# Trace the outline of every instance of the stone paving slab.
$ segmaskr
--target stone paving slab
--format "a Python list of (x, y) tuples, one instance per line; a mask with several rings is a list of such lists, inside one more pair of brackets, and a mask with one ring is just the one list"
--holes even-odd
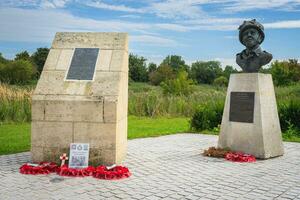
[(72, 178), (66, 177), (63, 181), (55, 183), (50, 181), (58, 175), (22, 175), (17, 171), (23, 163), (30, 162), (30, 152), (0, 156), (0, 199), (6, 200), (25, 199), (96, 199), (186, 199), (260, 199), (264, 200), (273, 199), (300, 199), (300, 143), (284, 143), (285, 156), (267, 160), (260, 160), (255, 163), (234, 163), (220, 159), (205, 157), (199, 154), (209, 147), (217, 145), (217, 136), (194, 134), (178, 134), (160, 137), (130, 140), (128, 144), (128, 153), (127, 158), (123, 164), (128, 167), (133, 174), (130, 178), (116, 181), (100, 180), (91, 177), (79, 178)]

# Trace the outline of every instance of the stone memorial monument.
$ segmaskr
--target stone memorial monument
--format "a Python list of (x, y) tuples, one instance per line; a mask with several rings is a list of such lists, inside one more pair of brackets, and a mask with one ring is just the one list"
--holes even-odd
[(42, 73), (32, 97), (32, 117), (31, 150), (33, 161), (58, 161), (61, 154), (69, 152), (69, 147), (70, 143), (89, 143), (89, 158), (90, 164), (103, 164), (107, 165), (118, 164), (123, 160), (126, 154), (127, 144), (127, 115), (128, 93), (128, 37), (126, 33), (57, 33), (53, 42)]
[(258, 158), (264, 159), (283, 155), (283, 148), (281, 132), (272, 78), (270, 74), (266, 74), (258, 73), (260, 68), (268, 63), (272, 60), (272, 55), (266, 51), (262, 51), (260, 45), (263, 41), (265, 36), (263, 26), (255, 20), (245, 21), (239, 28), (239, 41), (247, 48), (237, 55), (236, 60), (237, 64), (242, 68), (245, 73), (235, 74), (231, 74), (223, 114), (221, 127), (218, 144), (218, 147), (223, 148), (227, 147), (234, 151), (239, 151), (251, 154)]

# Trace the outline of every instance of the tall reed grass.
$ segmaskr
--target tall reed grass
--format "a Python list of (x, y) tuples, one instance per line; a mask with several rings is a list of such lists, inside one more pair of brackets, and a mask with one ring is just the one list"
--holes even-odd
[(16, 87), (9, 86), (5, 84), (1, 83), (0, 84), (0, 121), (3, 122), (29, 122), (31, 119), (31, 101), (32, 89), (27, 89)]
[(137, 93), (135, 92), (129, 91), (129, 100), (128, 111), (130, 115), (143, 116), (155, 117), (160, 116), (179, 117), (180, 116), (191, 117), (199, 105), (204, 104), (211, 102), (223, 102), (225, 99), (225, 92), (221, 91), (203, 91), (199, 90), (187, 96), (181, 96), (163, 95), (161, 91), (153, 91)]
[[(226, 88), (210, 86), (211, 85), (201, 85), (197, 86), (195, 92), (187, 96), (180, 96), (164, 95), (160, 87), (151, 86), (147, 84), (137, 83), (130, 83), (129, 90), (128, 114), (137, 116), (156, 117), (162, 116), (175, 117), (191, 117), (200, 105), (205, 106), (209, 104), (223, 104), (225, 100)], [(31, 94), (32, 96), (34, 86), (12, 86), (0, 83), (0, 122), (29, 122), (31, 119)], [(280, 104), (293, 99), (296, 101), (300, 102), (300, 84), (298, 84), (293, 86), (278, 88), (276, 90), (277, 103)]]

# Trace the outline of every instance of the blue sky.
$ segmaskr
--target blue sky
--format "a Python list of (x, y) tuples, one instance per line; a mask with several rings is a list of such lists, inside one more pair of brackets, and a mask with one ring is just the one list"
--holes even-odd
[(282, 60), (292, 58), (300, 59), (300, 0), (220, 0), (100, 0), (0, 0), (0, 51), (6, 58), (14, 58), (16, 53), (26, 50), (32, 53), (39, 47), (50, 47), (55, 33), (60, 31), (99, 32), (128, 32), (130, 37), (129, 52), (145, 57), (150, 62), (160, 63), (168, 55), (181, 55), (188, 64), (198, 60), (219, 60), (224, 66), (228, 64), (236, 66), (235, 61), (235, 54), (239, 52), (245, 48), (238, 42), (238, 26), (245, 20), (255, 18), (265, 26), (266, 39), (262, 45), (263, 49), (273, 54), (274, 59)]

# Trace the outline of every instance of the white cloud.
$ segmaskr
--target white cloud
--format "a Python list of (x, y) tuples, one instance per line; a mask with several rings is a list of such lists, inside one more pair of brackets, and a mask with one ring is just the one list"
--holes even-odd
[(200, 7), (194, 4), (193, 1), (187, 0), (183, 1), (177, 0), (167, 0), (167, 1), (156, 3), (151, 4), (148, 10), (151, 12), (155, 13), (157, 16), (165, 18), (197, 18), (202, 16), (205, 15), (205, 14)]
[(237, 30), (238, 26), (245, 20), (247, 20), (248, 19), (240, 18), (219, 18), (213, 17), (215, 18), (209, 17), (198, 19), (182, 20), (178, 22), (180, 22), (186, 26), (190, 27), (191, 30), (211, 30), (228, 31)]
[[(205, 15), (205, 11), (204, 13), (201, 8), (197, 5), (201, 1), (189, 0), (169, 0), (157, 2), (158, 1), (148, 1), (149, 5), (144, 7), (134, 8), (129, 6), (112, 4), (105, 3), (103, 0), (97, 0), (95, 1), (91, 1), (83, 2), (83, 4), (88, 6), (97, 8), (117, 11), (133, 13), (143, 13), (154, 14), (159, 17), (172, 19), (175, 18), (179, 19), (180, 18), (197, 18), (202, 16)], [(201, 3), (207, 3), (210, 1), (204, 1)]]
[(281, 21), (270, 23), (265, 23), (264, 26), (265, 28), (274, 29), (281, 29), (296, 28), (300, 28), (300, 20), (289, 20), (287, 21)]
[(143, 13), (154, 14), (159, 17), (173, 19), (180, 19), (184, 18), (189, 19), (197, 19), (207, 15), (208, 13), (203, 10), (203, 6), (213, 4), (215, 7), (215, 13), (220, 12), (238, 12), (261, 9), (269, 10), (273, 9), (287, 11), (300, 11), (300, 0), (226, 0), (151, 0), (143, 1), (145, 6), (136, 8), (119, 3), (124, 2), (132, 4), (138, 0), (116, 1), (109, 1), (109, 3), (105, 0), (1, 0), (0, 5), (7, 7), (29, 7), (52, 8), (61, 8), (65, 7), (67, 3), (73, 3), (85, 5), (92, 7), (109, 10), (133, 13)]
[(1, 6), (6, 7), (28, 7), (43, 8), (47, 9), (48, 8), (61, 8), (65, 7), (67, 3), (74, 1), (72, 0), (1, 0), (0, 3)]
[(156, 27), (160, 29), (170, 30), (180, 32), (186, 32), (193, 29), (192, 27), (185, 26), (177, 24), (163, 23), (165, 24), (161, 23), (158, 23), (160, 24), (155, 24), (155, 28)]
[(206, 17), (208, 18), (196, 19), (186, 20), (182, 21), (183, 23), (188, 24), (198, 24), (203, 25), (218, 24), (222, 25), (227, 24), (239, 24), (245, 20), (247, 19), (243, 18), (216, 18)]
[(72, 0), (41, 0), (40, 5), (38, 5), (42, 8), (61, 8), (65, 7), (66, 4)]
[[(137, 35), (139, 32), (143, 37), (135, 38), (135, 41), (144, 37), (142, 41), (149, 44), (148, 40), (155, 39), (148, 36), (157, 37), (156, 42), (160, 38), (160, 42), (164, 45), (174, 45), (174, 41), (161, 37), (159, 31), (164, 30), (180, 32), (196, 31), (201, 30), (218, 30), (222, 31), (231, 30), (236, 30), (243, 19), (239, 18), (211, 18), (195, 20), (186, 20), (176, 24), (172, 23), (152, 23), (132, 22), (124, 20), (98, 20), (73, 16), (69, 13), (61, 10), (52, 9), (48, 10), (40, 9), (3, 8), (2, 8), (0, 8), (0, 25), (1, 29), (0, 34), (0, 40), (5, 41), (12, 41), (49, 42), (51, 41), (55, 33), (59, 31), (87, 31), (102, 32), (106, 31), (111, 32), (128, 32)], [(288, 21), (280, 21), (269, 23), (264, 23), (265, 28), (300, 28), (300, 20), (290, 20)]]
[(228, 65), (231, 66), (236, 69), (240, 70), (240, 68), (236, 63), (236, 62), (235, 58), (215, 58), (212, 60), (219, 61), (221, 64), (223, 69), (226, 69), (224, 68)]
[(108, 4), (101, 1), (94, 1), (90, 2), (88, 1), (85, 5), (92, 7), (104, 9), (118, 11), (126, 12), (139, 13), (143, 13), (146, 11), (143, 9), (139, 9), (130, 7), (123, 5), (118, 5)]
[(176, 46), (177, 44), (174, 40), (166, 38), (156, 36), (148, 35), (132, 35), (134, 36), (130, 36), (130, 41), (133, 42), (145, 43), (149, 45), (158, 46)]
[[(67, 12), (51, 10), (32, 10), (15, 8), (3, 9), (0, 8), (0, 27), (2, 27), (0, 34), (0, 40), (5, 41), (39, 42), (50, 42), (53, 38), (56, 32), (71, 31), (81, 32), (83, 31), (90, 32), (88, 31), (97, 32), (128, 32), (132, 33), (130, 39), (131, 42), (138, 42), (138, 43), (156, 46), (176, 46), (177, 44), (174, 40), (162, 37), (157, 33), (150, 34), (150, 30), (163, 28), (168, 30), (169, 23), (165, 28), (163, 24), (158, 24), (134, 23), (126, 21), (102, 20), (97, 20), (75, 17), (68, 13)], [(143, 34), (138, 35), (139, 32)]]
[(28, 41), (43, 42), (51, 40), (56, 32), (61, 31), (91, 31), (102, 32), (109, 31), (107, 32), (120, 31), (128, 31), (137, 32), (146, 30), (150, 28), (148, 24), (125, 22), (127, 21), (98, 20), (76, 17), (66, 12), (54, 10), (33, 10), (13, 8), (0, 9), (0, 19), (1, 17), (0, 25), (1, 29), (0, 36), (0, 40), (11, 41)]
[(1, 0), (0, 2), (0, 6), (3, 7), (19, 7), (30, 6), (34, 6), (34, 7), (39, 5), (39, 3), (41, 3), (36, 0), (17, 0), (19, 1), (13, 0)]
[(237, 36), (229, 35), (231, 36), (224, 36), (225, 39), (231, 39), (229, 40), (233, 39), (237, 39)]
[(124, 18), (138, 19), (142, 17), (138, 15), (133, 15), (127, 14), (129, 15), (122, 15), (119, 17)]
[(295, 10), (300, 5), (300, 1), (298, 0), (250, 0), (252, 1), (244, 0), (236, 0), (234, 1), (230, 2), (232, 3), (225, 4), (224, 9), (231, 12), (238, 12), (252, 10), (262, 9), (266, 10), (270, 9), (287, 10)]

